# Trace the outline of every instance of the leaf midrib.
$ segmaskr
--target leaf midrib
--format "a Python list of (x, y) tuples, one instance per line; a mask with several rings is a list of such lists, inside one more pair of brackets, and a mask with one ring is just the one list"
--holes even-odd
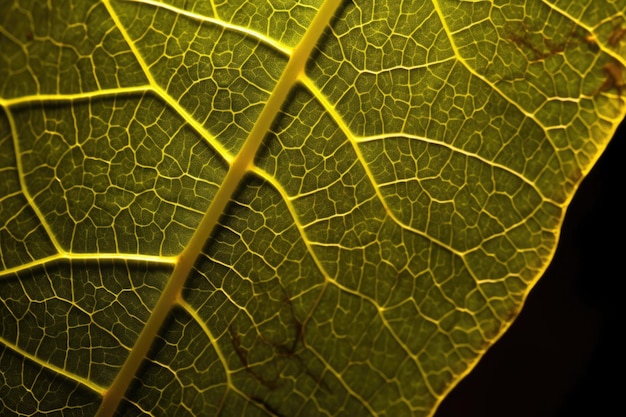
[[(229, 202), (252, 165), (257, 151), (293, 87), (304, 72), (305, 65), (320, 37), (329, 24), (340, 4), (341, 0), (326, 0), (321, 6), (303, 37), (293, 51), (281, 76), (237, 156), (232, 161), (222, 184), (213, 199), (184, 251), (179, 255), (172, 274), (135, 344), (110, 387), (105, 393), (96, 417), (108, 417), (114, 414), (129, 385), (147, 354), (154, 340), (170, 312), (181, 301), (183, 287), (207, 240), (215, 229)], [(107, 7), (127, 40), (128, 36), (111, 7)], [(150, 74), (146, 74), (153, 84), (154, 82)], [(138, 60), (142, 61), (140, 55), (135, 51)]]

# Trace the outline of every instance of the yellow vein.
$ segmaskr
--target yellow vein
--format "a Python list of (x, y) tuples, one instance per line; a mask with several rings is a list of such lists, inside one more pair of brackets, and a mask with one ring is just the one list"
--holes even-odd
[(0, 98), (0, 105), (7, 107), (20, 105), (24, 104), (29, 105), (35, 102), (52, 102), (75, 101), (112, 96), (127, 95), (139, 93), (143, 94), (154, 90), (152, 88), (149, 84), (144, 86), (122, 87), (77, 93), (49, 94), (45, 94), (29, 95), (6, 99), (4, 98)]
[(175, 265), (177, 258), (173, 257), (167, 257), (155, 255), (149, 255), (126, 253), (85, 253), (87, 254), (65, 252), (61, 251), (59, 253), (13, 267), (0, 271), (0, 278), (30, 270), (37, 267), (42, 267), (61, 260), (70, 261), (93, 261), (97, 262), (116, 261), (121, 261), (125, 263), (136, 262), (143, 262), (152, 264), (169, 265)]
[(239, 33), (247, 37), (255, 39), (269, 47), (278, 51), (287, 57), (291, 55), (292, 50), (283, 44), (272, 39), (267, 36), (248, 28), (232, 24), (221, 20), (185, 10), (174, 6), (153, 0), (126, 0), (135, 3), (140, 3), (167, 10), (192, 19), (197, 21), (209, 23), (237, 33)]
[(211, 10), (215, 18), (219, 19), (220, 17), (216, 7), (215, 2), (214, 0), (210, 0), (210, 2)]
[(425, 62), (421, 64), (417, 64), (412, 66), (400, 65), (396, 65), (383, 68), (375, 70), (369, 69), (365, 69), (359, 70), (359, 74), (380, 75), (385, 74), (397, 71), (404, 71), (408, 72), (419, 69), (430, 68), (437, 65), (441, 65), (456, 60), (456, 56), (451, 56), (446, 58), (430, 61)]
[(354, 140), (358, 143), (363, 143), (373, 141), (381, 141), (388, 138), (402, 138), (441, 146), (447, 148), (452, 151), (475, 159), (495, 168), (498, 168), (509, 173), (518, 178), (535, 190), (544, 200), (558, 205), (558, 203), (545, 196), (539, 188), (530, 180), (521, 173), (509, 167), (483, 157), (478, 154), (470, 152), (446, 142), (430, 139), (426, 137), (403, 133), (390, 133), (363, 137), (355, 137)]
[(41, 359), (34, 355), (3, 339), (0, 339), (0, 344), (10, 349), (19, 355), (36, 364), (42, 368), (50, 371), (56, 374), (65, 376), (65, 377), (86, 387), (95, 393), (102, 394), (107, 390), (87, 379), (69, 372), (68, 371), (49, 362)]
[[(341, 0), (325, 0), (312, 22), (309, 29), (294, 50), (279, 80), (240, 151), (233, 161), (225, 178), (187, 247), (180, 256), (172, 274), (144, 328), (130, 353), (106, 394), (97, 413), (98, 417), (110, 416), (114, 414), (132, 379), (136, 374), (149, 349), (171, 310), (180, 298), (184, 284), (192, 269), (207, 239), (213, 232), (228, 203), (238, 188), (244, 176), (252, 164), (257, 151), (296, 81), (303, 71), (307, 61), (324, 30), (326, 29), (340, 4)], [(105, 2), (117, 24), (121, 27), (119, 19), (114, 13), (109, 3)], [(126, 39), (131, 46), (130, 39)], [(133, 45), (134, 52), (138, 54)]]

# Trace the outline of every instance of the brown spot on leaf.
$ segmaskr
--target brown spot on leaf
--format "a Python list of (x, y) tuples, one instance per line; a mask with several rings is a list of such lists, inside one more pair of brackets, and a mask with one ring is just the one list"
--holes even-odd
[(624, 73), (626, 69), (623, 64), (616, 60), (615, 59), (602, 67), (602, 68), (606, 76), (602, 84), (596, 91), (593, 95), (596, 95), (602, 92), (609, 91), (615, 89), (620, 97), (622, 93), (622, 91), (626, 88), (626, 84), (624, 80)]
[(240, 360), (246, 371), (256, 380), (263, 385), (272, 390), (276, 389), (278, 385), (277, 381), (268, 379), (266, 378), (258, 372), (257, 373), (249, 363), (248, 359), (248, 355), (249, 351), (242, 346), (239, 333), (233, 325), (229, 326), (229, 331), (231, 338), (231, 342), (234, 350)]
[(626, 35), (626, 27), (618, 27), (613, 30), (613, 31), (609, 37), (608, 42), (608, 44), (612, 47), (616, 47), (622, 40)]
[(531, 62), (540, 61), (562, 53), (568, 48), (574, 44), (580, 43), (580, 34), (577, 34), (575, 25), (568, 33), (558, 39), (551, 39), (543, 34), (543, 28), (531, 29), (525, 21), (523, 21), (517, 25), (512, 25), (504, 34), (504, 38), (514, 44), (523, 52), (528, 55)]

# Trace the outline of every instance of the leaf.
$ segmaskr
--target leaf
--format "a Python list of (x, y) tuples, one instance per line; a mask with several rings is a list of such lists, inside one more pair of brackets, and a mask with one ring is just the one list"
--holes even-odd
[(135, 0), (3, 1), (0, 25), (0, 280), (0, 396), (3, 415), (395, 415), (431, 416), (442, 399), (510, 325), (554, 252), (564, 212), (576, 188), (601, 153), (624, 114), (625, 2), (464, 2), (268, 1), (224, 2)]

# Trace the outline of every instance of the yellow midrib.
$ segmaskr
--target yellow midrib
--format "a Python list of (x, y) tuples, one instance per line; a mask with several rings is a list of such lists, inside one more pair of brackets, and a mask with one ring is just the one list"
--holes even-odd
[(233, 160), (223, 182), (184, 251), (178, 258), (176, 265), (172, 274), (134, 346), (113, 382), (103, 396), (102, 402), (96, 416), (101, 417), (113, 416), (130, 383), (137, 372), (149, 349), (167, 317), (182, 295), (184, 284), (203, 248), (207, 239), (211, 236), (233, 195), (252, 164), (262, 142), (291, 90), (304, 70), (305, 65), (320, 37), (329, 24), (341, 2), (340, 0), (326, 0), (318, 11), (306, 33), (294, 50), (280, 78), (240, 151)]

